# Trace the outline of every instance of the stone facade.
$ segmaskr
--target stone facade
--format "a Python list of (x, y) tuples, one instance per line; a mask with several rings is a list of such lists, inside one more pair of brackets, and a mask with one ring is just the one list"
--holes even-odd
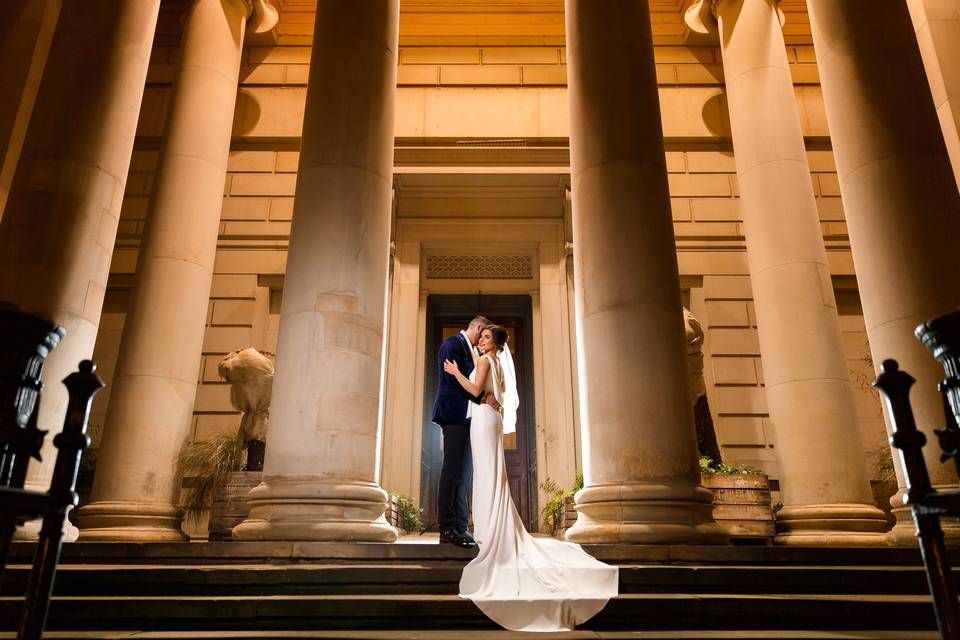
[[(519, 3), (515, 11), (470, 10), (417, 0), (401, 1), (397, 52), (390, 258), (377, 477), (382, 488), (417, 498), (421, 492), (420, 456), (423, 421), (428, 296), (435, 294), (523, 294), (532, 298), (536, 482), (549, 477), (568, 487), (583, 464), (577, 354), (570, 156), (570, 114), (562, 2), (549, 0)], [(662, 118), (669, 198), (683, 301), (706, 329), (704, 377), (724, 461), (755, 466), (782, 481), (775, 430), (768, 411), (741, 196), (724, 83), (724, 59), (717, 42), (689, 30), (679, 3), (659, 3), (652, 13), (655, 76)], [(249, 35), (240, 52), (239, 82), (191, 421), (170, 437), (200, 439), (237, 427), (239, 416), (230, 403), (229, 385), (218, 377), (217, 364), (225, 354), (245, 346), (276, 353), (305, 112), (313, 26), (312, 7), (279, 1), (280, 21), (270, 32)], [(852, 385), (854, 456), (875, 482), (887, 450), (881, 405), (869, 385), (873, 368), (810, 27), (803, 1), (783, 2), (785, 52), (837, 314), (843, 352), (834, 356), (845, 365)], [(189, 2), (162, 2), (93, 353), (104, 380), (112, 383), (148, 214), (160, 184), (156, 178), (176, 102), (174, 84), (182, 61), (180, 16)], [(0, 206), (11, 181), (4, 178), (24, 128), (22, 110), (34, 100), (32, 65), (43, 64), (43, 51), (17, 54), (22, 100), (2, 106), (0, 140), (5, 157), (0, 176)], [(948, 57), (933, 17), (938, 2), (910, 2), (928, 70)], [(96, 398), (90, 424), (96, 441), (109, 413), (112, 385)], [(937, 102), (949, 149), (956, 148), (956, 127), (949, 129), (952, 84), (945, 75), (946, 97)], [(494, 248), (470, 240), (490, 225), (497, 225), (505, 244)], [(20, 20), (42, 35), (49, 19), (37, 12)]]

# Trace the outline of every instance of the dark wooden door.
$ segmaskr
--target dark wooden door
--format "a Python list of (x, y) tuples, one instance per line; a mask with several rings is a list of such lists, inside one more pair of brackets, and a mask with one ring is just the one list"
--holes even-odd
[[(505, 458), (511, 493), (523, 521), (528, 530), (535, 530), (537, 519), (535, 504), (531, 504), (531, 496), (535, 496), (535, 471), (530, 461), (535, 460), (532, 441), (533, 389), (530, 367), (531, 355), (530, 350), (529, 315), (498, 315), (495, 311), (504, 306), (504, 298), (523, 298), (529, 306), (529, 296), (495, 296), (502, 304), (490, 304), (491, 310), (481, 312), (493, 322), (507, 328), (516, 370), (520, 407), (518, 411), (516, 433), (504, 436)], [(443, 313), (429, 314), (427, 368), (425, 386), (429, 391), (429, 401), (425, 403), (425, 421), (422, 444), (421, 474), (421, 504), (426, 514), (426, 522), (435, 522), (437, 513), (436, 496), (442, 464), (442, 441), (440, 429), (429, 422), (437, 380), (436, 354), (443, 340), (465, 328), (476, 312), (464, 315)], [(516, 313), (520, 309), (507, 307), (499, 310)], [(460, 296), (435, 296), (442, 298), (460, 298)], [(472, 296), (469, 300), (476, 301), (478, 297)]]

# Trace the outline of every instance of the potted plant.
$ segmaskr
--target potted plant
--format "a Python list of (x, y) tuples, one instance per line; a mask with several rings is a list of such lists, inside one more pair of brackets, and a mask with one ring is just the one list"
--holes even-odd
[(701, 456), (699, 460), (702, 484), (713, 491), (714, 519), (727, 530), (734, 542), (749, 542), (753, 541), (769, 543), (775, 534), (775, 530), (768, 476), (758, 469), (746, 465), (732, 466), (722, 463), (716, 463), (708, 456)]
[(554, 536), (559, 536), (576, 521), (576, 514), (574, 496), (576, 492), (583, 488), (584, 480), (582, 471), (577, 470), (574, 485), (570, 490), (563, 489), (553, 480), (547, 477), (540, 485), (540, 489), (551, 495), (541, 513), (542, 523), (545, 531), (549, 531)]
[(390, 492), (386, 513), (386, 518), (389, 524), (406, 534), (418, 533), (422, 530), (421, 517), (421, 511), (415, 504), (412, 499), (401, 494)]
[[(182, 504), (186, 517), (197, 522), (207, 510), (211, 511), (209, 528), (209, 540), (231, 540), (230, 531), (246, 516), (246, 494), (253, 487), (246, 483), (241, 487), (234, 487), (236, 476), (246, 476), (238, 473), (243, 466), (246, 450), (243, 434), (239, 431), (235, 433), (220, 433), (207, 440), (191, 442), (185, 445), (178, 456), (177, 475), (190, 490)], [(238, 501), (242, 503), (243, 514), (235, 513)]]

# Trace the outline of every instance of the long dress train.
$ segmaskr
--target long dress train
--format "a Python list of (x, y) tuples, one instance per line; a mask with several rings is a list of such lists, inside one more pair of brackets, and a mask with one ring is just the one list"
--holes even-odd
[[(472, 496), (475, 533), (480, 552), (464, 569), (460, 583), (460, 596), (471, 599), (487, 616), (505, 628), (517, 631), (555, 631), (570, 630), (599, 612), (618, 591), (618, 568), (604, 564), (583, 551), (579, 545), (550, 538), (535, 538), (526, 531), (511, 497), (505, 465), (502, 416), (488, 405), (474, 406), (470, 432), (474, 471)], [(500, 385), (493, 359), (490, 355), (491, 367), (485, 387), (502, 402)]]

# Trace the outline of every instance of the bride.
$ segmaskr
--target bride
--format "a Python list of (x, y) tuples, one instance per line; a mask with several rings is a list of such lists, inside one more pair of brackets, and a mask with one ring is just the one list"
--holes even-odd
[(488, 617), (507, 629), (518, 631), (551, 631), (570, 630), (599, 612), (618, 590), (618, 569), (596, 560), (575, 544), (549, 538), (534, 538), (524, 528), (509, 491), (503, 447), (503, 434), (514, 432), (518, 402), (514, 364), (507, 345), (508, 333), (504, 327), (494, 325), (482, 330), (478, 345), (483, 355), (469, 379), (463, 375), (454, 361), (445, 361), (444, 370), (455, 377), (468, 393), (479, 395), (482, 390), (494, 394), (501, 407), (499, 411), (486, 404), (471, 406), (472, 416), (470, 434), (474, 471), (472, 497), (473, 518), (479, 553), (465, 568), (460, 583), (460, 596), (471, 599)]

